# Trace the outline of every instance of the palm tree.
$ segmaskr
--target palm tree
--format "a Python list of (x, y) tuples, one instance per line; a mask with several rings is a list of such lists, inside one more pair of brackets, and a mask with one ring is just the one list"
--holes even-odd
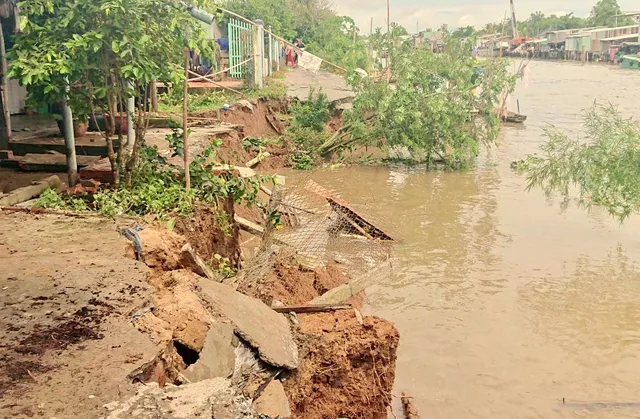
[(11, 33), (15, 33), (18, 28), (18, 15), (17, 0), (0, 0), (0, 112), (0, 150), (9, 150), (9, 141), (11, 134), (11, 125), (9, 107), (7, 96), (7, 82), (6, 78), (7, 70), (7, 64), (4, 34), (6, 30)]

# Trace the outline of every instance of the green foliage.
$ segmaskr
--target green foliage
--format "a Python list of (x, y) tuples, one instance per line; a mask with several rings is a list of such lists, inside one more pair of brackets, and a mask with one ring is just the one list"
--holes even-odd
[(596, 26), (613, 27), (617, 24), (619, 26), (632, 25), (634, 21), (631, 17), (616, 17), (616, 15), (620, 15), (622, 12), (617, 0), (599, 0), (595, 6), (593, 7), (590, 15), (588, 21), (591, 26)]
[(67, 208), (76, 211), (85, 211), (89, 208), (87, 204), (82, 198), (66, 197), (58, 193), (53, 189), (46, 189), (35, 202), (36, 207), (48, 209), (56, 209)]
[[(406, 147), (416, 159), (424, 160), (428, 165), (436, 161), (444, 163), (446, 167), (456, 169), (468, 166), (476, 158), (479, 142), (491, 143), (496, 137), (500, 126), (496, 110), (504, 93), (514, 88), (515, 76), (508, 74), (506, 61), (495, 59), (482, 61), (482, 73), (478, 73), (478, 65), (471, 55), (470, 49), (457, 38), (448, 38), (444, 53), (435, 54), (428, 48), (414, 48), (408, 45), (390, 49), (390, 57), (394, 82), (383, 81), (377, 84), (370, 79), (351, 80), (357, 93), (353, 111), (345, 113), (345, 126), (349, 126), (351, 137), (363, 145), (376, 143), (394, 147)], [(476, 95), (472, 90), (478, 86), (480, 93)]]
[(325, 94), (320, 91), (317, 95), (312, 89), (307, 100), (297, 103), (289, 108), (292, 119), (288, 132), (289, 137), (293, 140), (293, 149), (289, 161), (289, 165), (299, 170), (310, 170), (314, 168), (318, 157), (318, 149), (327, 139), (326, 125), (331, 116), (332, 109), (331, 104)]
[(541, 187), (549, 194), (556, 192), (565, 198), (565, 203), (577, 193), (578, 203), (587, 208), (594, 204), (602, 207), (621, 221), (640, 209), (640, 125), (637, 121), (623, 118), (613, 106), (606, 107), (594, 106), (586, 115), (584, 127), (585, 137), (573, 139), (552, 126), (544, 130), (548, 140), (541, 148), (542, 154), (528, 156), (524, 162), (519, 162), (514, 166), (527, 174), (528, 188)]
[(289, 1), (285, 0), (228, 0), (224, 3), (224, 7), (251, 20), (260, 19), (264, 21), (267, 28), (270, 26), (273, 32), (287, 39), (293, 39), (296, 35), (293, 12)]
[[(265, 178), (244, 179), (228, 174), (216, 175), (213, 169), (215, 162), (213, 158), (215, 148), (219, 146), (220, 142), (215, 142), (201, 154), (195, 157), (190, 165), (192, 188), (188, 193), (184, 188), (183, 179), (185, 170), (171, 165), (160, 155), (155, 147), (144, 147), (138, 164), (135, 171), (134, 182), (128, 187), (102, 190), (90, 197), (90, 202), (77, 198), (66, 198), (53, 192), (44, 193), (36, 204), (40, 207), (70, 209), (78, 211), (93, 210), (109, 216), (126, 215), (144, 216), (151, 214), (163, 220), (170, 220), (172, 216), (190, 215), (193, 211), (195, 203), (202, 202), (215, 206), (219, 204), (219, 200), (228, 198), (250, 205), (256, 204), (260, 185)], [(170, 142), (174, 148), (174, 155), (182, 155), (181, 131), (176, 128)]]
[(309, 129), (316, 132), (320, 132), (324, 131), (325, 127), (331, 116), (330, 103), (326, 94), (321, 91), (316, 95), (313, 89), (310, 92), (307, 100), (294, 105), (290, 108), (290, 112), (293, 117), (292, 124), (292, 129)]
[[(55, 104), (61, 101), (65, 89), (69, 87), (70, 103), (74, 112), (80, 116), (97, 110), (116, 115), (119, 104), (127, 97), (136, 97), (139, 108), (134, 117), (137, 140), (133, 152), (124, 161), (122, 155), (111, 152), (109, 156), (117, 183), (123, 170), (127, 183), (132, 182), (128, 174), (135, 165), (144, 138), (147, 112), (143, 106), (148, 95), (148, 84), (153, 80), (175, 85), (184, 78), (182, 69), (183, 50), (187, 43), (184, 29), (191, 31), (189, 46), (201, 52), (207, 52), (203, 48), (210, 44), (203, 42), (203, 27), (175, 3), (162, 0), (31, 0), (21, 2), (21, 33), (17, 35), (11, 53), (11, 76), (19, 79), (28, 88), (32, 102)], [(110, 149), (114, 129), (113, 125), (104, 133)], [(190, 3), (204, 3), (204, 0), (197, 0)]]
[(365, 69), (369, 67), (369, 56), (367, 47), (364, 41), (359, 35), (359, 30), (356, 26), (354, 21), (350, 17), (342, 16), (334, 16), (323, 20), (316, 26), (309, 29), (305, 36), (305, 44), (308, 51), (326, 60), (342, 66), (349, 69), (354, 68), (361, 68)]

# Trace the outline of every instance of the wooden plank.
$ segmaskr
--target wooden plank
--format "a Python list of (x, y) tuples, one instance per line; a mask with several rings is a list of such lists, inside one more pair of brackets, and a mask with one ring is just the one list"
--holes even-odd
[(264, 232), (264, 228), (261, 226), (248, 220), (241, 217), (234, 213), (234, 219), (239, 225), (242, 229), (250, 233), (258, 236), (262, 236)]
[(271, 154), (268, 152), (261, 153), (263, 152), (261, 152), (253, 159), (246, 163), (246, 166), (250, 168), (254, 167), (266, 158), (270, 157)]
[(331, 304), (340, 304), (364, 290), (368, 287), (380, 281), (383, 277), (382, 273), (386, 269), (392, 270), (394, 259), (389, 259), (381, 264), (355, 279), (348, 281), (337, 287), (330, 290), (321, 296), (318, 297), (309, 302), (310, 305)]
[(317, 313), (330, 312), (342, 310), (348, 310), (352, 309), (352, 305), (348, 304), (343, 304), (339, 305), (312, 305), (290, 306), (284, 306), (272, 307), (273, 310), (279, 313)]

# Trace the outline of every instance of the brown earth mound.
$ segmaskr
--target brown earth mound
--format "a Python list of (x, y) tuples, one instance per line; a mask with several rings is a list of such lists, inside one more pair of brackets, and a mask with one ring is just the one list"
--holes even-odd
[(276, 262), (273, 270), (265, 280), (258, 284), (249, 282), (240, 286), (238, 290), (261, 300), (270, 306), (275, 299), (287, 305), (298, 305), (305, 304), (329, 290), (343, 283), (347, 278), (340, 270), (338, 265), (332, 264), (324, 268), (317, 268), (314, 272), (302, 271), (298, 267), (289, 265), (282, 262)]
[(218, 269), (218, 262), (215, 257), (216, 254), (229, 259), (231, 267), (237, 267), (240, 257), (239, 234), (239, 226), (233, 222), (234, 210), (233, 200), (229, 199), (223, 203), (224, 207), (218, 212), (214, 209), (203, 207), (197, 209), (193, 217), (189, 218), (181, 218), (176, 221), (175, 232), (184, 236), (187, 242), (191, 244), (200, 257), (215, 269)]
[(391, 402), (391, 393), (395, 376), (396, 353), (400, 335), (392, 323), (375, 317), (366, 317), (361, 324), (352, 310), (339, 312), (299, 316), (301, 334), (299, 338), (300, 366), (284, 383), (294, 417), (302, 419), (349, 418), (383, 419), (387, 417), (387, 407)]

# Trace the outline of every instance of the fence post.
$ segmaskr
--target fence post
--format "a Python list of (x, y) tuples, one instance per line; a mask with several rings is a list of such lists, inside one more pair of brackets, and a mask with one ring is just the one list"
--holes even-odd
[(254, 83), (255, 88), (259, 89), (263, 89), (264, 85), (264, 22), (261, 20), (254, 20), (256, 30), (254, 32), (255, 35), (254, 44)]
[[(273, 39), (271, 34), (270, 32), (268, 35), (268, 76), (271, 76), (273, 72)], [(269, 30), (271, 32), (271, 27), (270, 25)]]

